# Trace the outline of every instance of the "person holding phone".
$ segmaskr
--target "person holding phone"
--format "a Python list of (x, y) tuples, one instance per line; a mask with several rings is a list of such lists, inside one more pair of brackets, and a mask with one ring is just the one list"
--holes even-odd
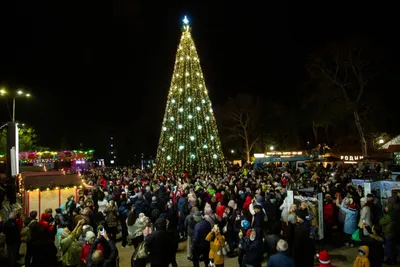
[(225, 244), (225, 238), (220, 232), (218, 225), (214, 225), (214, 226), (209, 234), (207, 235), (206, 240), (210, 242), (210, 250), (209, 255), (210, 261), (212, 264), (212, 266), (219, 267), (223, 267), (224, 265), (224, 256), (222, 251), (223, 247)]
[[(102, 266), (118, 266), (118, 251), (113, 241), (109, 238), (107, 233), (104, 228), (100, 228), (98, 233), (97, 238), (94, 242), (87, 259), (87, 266), (93, 267)], [(108, 249), (102, 249), (102, 247), (107, 247)]]

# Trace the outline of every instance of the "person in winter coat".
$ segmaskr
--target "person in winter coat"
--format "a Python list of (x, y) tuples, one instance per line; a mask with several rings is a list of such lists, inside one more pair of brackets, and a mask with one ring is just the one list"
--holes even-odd
[(243, 205), (243, 210), (247, 212), (248, 215), (251, 215), (250, 210), (250, 205), (252, 204), (252, 200), (251, 196), (247, 195), (249, 196), (246, 196), (245, 201)]
[(104, 213), (106, 214), (107, 232), (111, 239), (115, 242), (116, 240), (117, 229), (118, 223), (118, 219), (117, 212), (118, 214), (118, 209), (116, 205), (114, 200), (112, 200), (108, 203), (110, 204), (105, 208)]
[(379, 225), (377, 224), (373, 225), (372, 228), (365, 223), (364, 222), (363, 227), (368, 233), (368, 235), (364, 235), (364, 231), (360, 231), (360, 237), (362, 244), (368, 247), (370, 251), (369, 252), (367, 256), (371, 265), (372, 266), (377, 267), (381, 267), (384, 259), (384, 251), (383, 247), (384, 241), (381, 235), (381, 229)]
[(323, 215), (325, 231), (324, 238), (328, 240), (330, 240), (330, 239), (332, 235), (332, 229), (335, 223), (335, 205), (333, 202), (330, 194), (326, 194), (323, 209)]
[(288, 244), (284, 239), (283, 241), (282, 239), (278, 241), (277, 246), (276, 248), (278, 252), (269, 258), (267, 263), (267, 267), (295, 267), (295, 263), (293, 259), (286, 254), (286, 252), (288, 248)]
[(54, 267), (58, 266), (57, 259), (57, 249), (53, 241), (48, 239), (48, 234), (45, 229), (41, 228), (39, 236), (39, 239), (32, 243), (32, 245), (28, 248), (25, 266), (34, 267)]
[(16, 266), (16, 263), (18, 259), (20, 243), (20, 233), (18, 229), (18, 226), (15, 220), (16, 216), (14, 212), (9, 213), (9, 219), (4, 223), (3, 228), (3, 234), (4, 232), (6, 238), (5, 242), (7, 246), (7, 254), (9, 266), (13, 266), (12, 267)]
[[(107, 235), (106, 231), (103, 233), (99, 233), (92, 246), (87, 260), (87, 267), (118, 267), (118, 251), (113, 241)], [(101, 247), (106, 247), (107, 249), (102, 250)]]
[(176, 253), (173, 246), (171, 246), (171, 242), (172, 236), (167, 230), (167, 221), (162, 218), (158, 218), (154, 224), (155, 230), (153, 233), (149, 235), (145, 241), (147, 250), (150, 254), (149, 259), (152, 266), (158, 266), (167, 267)]
[(359, 247), (358, 255), (355, 260), (353, 266), (356, 267), (366, 267), (375, 266), (370, 264), (370, 262), (368, 258), (369, 252), (369, 247), (367, 246), (363, 246)]
[(155, 222), (159, 217), (161, 213), (161, 208), (156, 196), (153, 196), (150, 205), (149, 210), (150, 208), (150, 212), (149, 216), (153, 224), (155, 223)]
[(393, 217), (393, 206), (392, 204), (388, 204), (384, 209), (384, 214), (380, 220), (379, 223), (382, 228), (383, 233), (385, 238), (385, 251), (387, 259), (386, 260), (386, 264), (391, 265), (397, 264), (396, 263), (397, 255), (396, 242), (393, 234), (395, 225), (392, 219)]
[[(96, 236), (93, 231), (88, 231), (85, 238), (86, 240), (84, 244), (82, 245), (81, 256), (81, 262), (82, 266), (85, 266), (87, 262), (89, 254), (90, 254), (91, 247), (92, 247), (96, 238)], [(97, 249), (101, 250), (104, 254), (104, 249), (102, 245), (98, 243), (97, 248)]]
[(40, 226), (45, 229), (48, 235), (48, 237), (50, 240), (54, 240), (55, 235), (56, 231), (55, 227), (55, 223), (52, 216), (52, 211), (51, 209), (47, 209), (42, 215), (39, 222)]
[(249, 238), (250, 234), (247, 236), (246, 235), (250, 227), (251, 226), (249, 221), (245, 220), (242, 220), (240, 223), (240, 228), (238, 231), (238, 249), (239, 247), (238, 256), (238, 262), (239, 266), (242, 266), (243, 262), (243, 259), (245, 255), (245, 250), (243, 249), (245, 240), (246, 237)]
[(138, 217), (140, 213), (148, 214), (147, 213), (149, 208), (149, 204), (148, 203), (144, 198), (142, 193), (140, 191), (137, 195), (137, 199), (134, 204), (135, 205), (135, 209), (136, 217)]
[(295, 260), (296, 266), (313, 266), (314, 260), (315, 250), (314, 245), (310, 237), (310, 228), (309, 224), (299, 217), (297, 217), (297, 225), (295, 228), (293, 245), (292, 252), (293, 257)]
[(177, 208), (178, 206), (178, 216), (179, 214), (178, 223), (178, 227), (179, 235), (181, 239), (185, 238), (184, 224), (187, 214), (188, 216), (187, 211), (191, 211), (190, 210), (189, 204), (187, 199), (187, 195), (185, 193), (182, 195), (183, 196), (179, 198)]
[(62, 251), (63, 255), (61, 260), (64, 267), (69, 266), (75, 266), (79, 264), (80, 262), (80, 252), (81, 248), (78, 243), (77, 238), (81, 235), (82, 231), (82, 228), (85, 222), (85, 220), (81, 219), (78, 223), (74, 230), (71, 233), (68, 228), (63, 228), (60, 246), (60, 248)]
[(361, 210), (360, 211), (360, 216), (358, 224), (358, 226), (360, 229), (364, 229), (364, 235), (367, 235), (368, 233), (366, 229), (362, 227), (364, 222), (368, 224), (368, 225), (372, 225), (372, 214), (370, 208), (367, 204), (367, 201), (365, 197), (364, 197), (360, 199)]
[(234, 250), (236, 246), (237, 242), (237, 236), (238, 232), (235, 231), (235, 223), (237, 218), (236, 214), (235, 203), (234, 201), (228, 201), (228, 206), (225, 212), (227, 214), (226, 218), (227, 222), (227, 229), (226, 227), (227, 232), (225, 233), (224, 234), (227, 240), (228, 245), (230, 250), (228, 254), (228, 258), (234, 256)]
[(286, 197), (283, 202), (279, 208), (281, 211), (281, 221), (284, 223), (286, 223), (288, 218), (289, 211), (290, 205), (288, 203), (289, 200), (288, 197)]
[(253, 228), (257, 231), (257, 237), (258, 239), (262, 239), (264, 236), (264, 221), (265, 215), (263, 211), (263, 209), (261, 205), (254, 205), (254, 209), (255, 213), (253, 217), (253, 225), (252, 223)]
[(133, 225), (130, 225), (132, 218), (133, 214), (131, 212), (128, 216), (127, 222), (128, 232), (128, 236), (131, 241), (132, 244), (135, 248), (144, 240), (143, 231), (146, 227), (146, 218), (144, 214), (143, 213), (139, 214), (139, 216), (136, 220)]
[(192, 207), (191, 212), (188, 216), (187, 215), (185, 220), (184, 227), (186, 232), (187, 240), (187, 257), (190, 261), (192, 258), (193, 234), (194, 228), (196, 223), (201, 220), (201, 213), (199, 212), (197, 207)]
[(245, 239), (245, 242), (242, 243), (242, 248), (245, 252), (244, 251), (245, 256), (243, 260), (243, 266), (247, 266), (260, 267), (263, 260), (263, 246), (262, 241), (258, 238), (256, 238), (257, 232), (253, 229), (252, 228), (250, 235), (250, 237)]
[(211, 231), (206, 237), (206, 240), (211, 243), (210, 244), (209, 258), (211, 263), (212, 262), (215, 266), (216, 267), (223, 267), (224, 265), (224, 256), (222, 252), (222, 249), (225, 243), (225, 237), (221, 234), (218, 226), (216, 225), (215, 224)]
[(351, 238), (352, 234), (356, 231), (357, 227), (357, 211), (354, 203), (349, 205), (349, 203), (346, 198), (342, 201), (342, 205), (338, 203), (339, 199), (336, 200), (336, 204), (344, 213), (345, 211), (344, 229), (343, 230), (347, 237), (345, 238), (347, 239), (345, 244), (348, 246), (348, 245), (352, 245), (353, 242)]
[[(211, 230), (212, 229), (210, 223), (204, 219), (200, 219), (195, 225), (193, 233), (193, 246), (192, 250), (193, 260), (193, 266), (196, 267), (200, 267), (199, 263), (202, 259), (207, 267), (208, 263), (209, 265), (209, 257), (210, 243), (206, 241), (206, 238), (208, 234)], [(197, 216), (195, 220), (199, 219)]]

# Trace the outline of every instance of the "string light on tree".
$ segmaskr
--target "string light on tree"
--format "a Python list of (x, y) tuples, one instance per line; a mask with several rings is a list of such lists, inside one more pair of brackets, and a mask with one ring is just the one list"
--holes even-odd
[(196, 48), (191, 35), (191, 29), (188, 18), (186, 16), (183, 21), (182, 36), (177, 51), (174, 69), (167, 101), (166, 110), (164, 117), (157, 153), (156, 164), (156, 171), (159, 173), (172, 171), (177, 172), (192, 171), (218, 173), (227, 173), (218, 132), (212, 109), (211, 102), (208, 95)]

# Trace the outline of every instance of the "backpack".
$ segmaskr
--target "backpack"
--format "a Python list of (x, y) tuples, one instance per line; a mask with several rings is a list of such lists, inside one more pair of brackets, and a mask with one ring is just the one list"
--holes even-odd
[(30, 225), (35, 222), (36, 222), (36, 220), (32, 220), (28, 225), (23, 228), (22, 229), (20, 234), (21, 238), (21, 242), (22, 241), (26, 243), (28, 243), (31, 239), (31, 232)]
[(188, 201), (186, 200), (183, 206), (183, 212), (185, 216), (189, 215), (190, 213)]
[(157, 220), (161, 213), (159, 209), (157, 208), (156, 208), (152, 210), (150, 215), (150, 219), (153, 223)]

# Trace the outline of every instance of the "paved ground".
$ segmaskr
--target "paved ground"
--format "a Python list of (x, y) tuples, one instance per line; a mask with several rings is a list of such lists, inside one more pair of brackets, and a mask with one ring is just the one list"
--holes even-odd
[[(355, 258), (357, 254), (357, 248), (353, 248), (341, 247), (343, 248), (338, 248), (330, 250), (329, 253), (332, 259), (332, 263), (339, 267), (352, 267)], [(130, 266), (130, 262), (131, 256), (133, 252), (133, 247), (126, 248), (122, 248), (120, 241), (117, 245), (119, 251), (120, 263), (120, 267), (126, 267)], [(192, 262), (188, 261), (186, 258), (186, 242), (181, 242), (179, 245), (179, 250), (180, 250), (177, 254), (177, 262), (179, 267), (191, 267), (193, 266)], [(226, 258), (225, 263), (225, 267), (231, 267), (238, 266), (237, 259), (236, 257), (234, 258)], [(266, 267), (266, 263), (263, 263), (262, 267)]]

